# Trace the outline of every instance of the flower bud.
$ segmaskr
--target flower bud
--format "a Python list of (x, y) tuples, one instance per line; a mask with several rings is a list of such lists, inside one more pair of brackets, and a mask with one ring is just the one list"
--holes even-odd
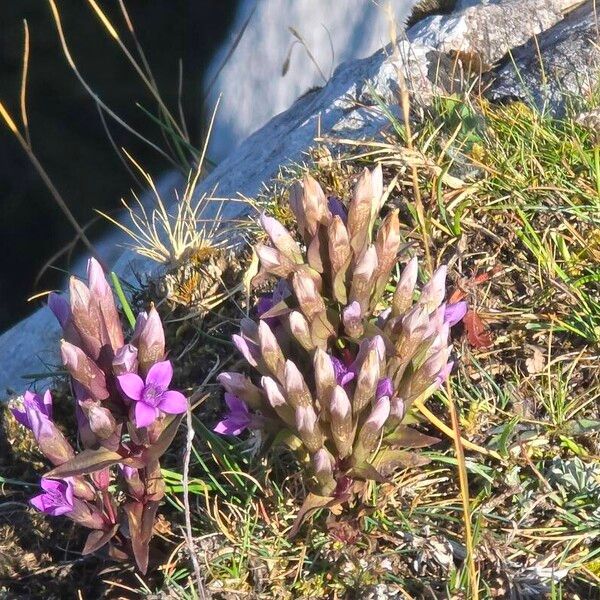
[(27, 409), (27, 416), (31, 425), (31, 429), (41, 451), (55, 467), (61, 465), (74, 457), (74, 451), (73, 449), (63, 434), (49, 417), (40, 411), (33, 409)]
[(266, 394), (269, 404), (283, 421), (289, 426), (293, 426), (295, 423), (295, 416), (294, 411), (291, 406), (287, 403), (281, 388), (273, 378), (265, 376), (261, 377), (261, 384)]
[(138, 349), (138, 358), (140, 371), (142, 375), (146, 375), (151, 366), (164, 359), (165, 351), (165, 338), (162, 323), (159, 315), (153, 305), (147, 315), (142, 316), (139, 335), (134, 343)]
[(380, 376), (380, 361), (379, 352), (376, 345), (371, 345), (363, 362), (357, 377), (357, 382), (353, 400), (353, 410), (354, 414), (359, 414), (363, 409), (375, 396)]
[(368, 311), (372, 289), (372, 284), (378, 265), (377, 253), (374, 245), (370, 245), (359, 260), (353, 272), (349, 298), (351, 302), (358, 301), (364, 314)]
[(461, 321), (464, 317), (468, 309), (468, 305), (466, 301), (461, 301), (446, 305), (444, 313), (444, 321), (451, 327), (452, 327)]
[(375, 290), (373, 295), (374, 301), (378, 300), (385, 289), (390, 277), (392, 270), (397, 262), (397, 256), (401, 243), (399, 218), (397, 209), (387, 215), (378, 231), (375, 245), (378, 261), (378, 265), (375, 280)]
[(99, 403), (89, 407), (87, 415), (92, 432), (102, 440), (108, 439), (114, 432), (116, 427), (116, 422), (110, 411), (106, 408), (99, 405)]
[(254, 248), (260, 260), (261, 267), (270, 274), (280, 277), (287, 277), (294, 269), (294, 264), (276, 249), (262, 244), (257, 244)]
[(392, 302), (392, 316), (399, 316), (403, 314), (412, 306), (414, 291), (418, 275), (418, 260), (414, 256), (405, 267), (401, 275), (396, 287)]
[(305, 237), (307, 233), (306, 228), (306, 221), (304, 213), (304, 189), (300, 181), (295, 181), (290, 189), (288, 203), (293, 214), (296, 220), (298, 230), (303, 237)]
[(332, 276), (332, 283), (335, 299), (343, 304), (347, 303), (346, 276), (352, 255), (348, 232), (342, 220), (339, 216), (334, 216), (328, 228), (328, 253), (331, 266)]
[(285, 364), (284, 377), (284, 386), (288, 400), (292, 407), (305, 406), (312, 406), (312, 397), (302, 375), (295, 364), (291, 360), (287, 360)]
[(304, 216), (308, 232), (312, 237), (316, 234), (319, 224), (326, 224), (327, 220), (330, 215), (326, 197), (319, 183), (310, 175), (306, 174), (303, 179), (303, 190), (304, 188), (303, 200)]
[(105, 342), (105, 336), (102, 330), (102, 320), (99, 307), (96, 299), (92, 297), (89, 290), (85, 284), (74, 277), (70, 278), (70, 296), (72, 320), (74, 326), (82, 341), (83, 348), (90, 357), (94, 360), (98, 360), (101, 349)]
[(376, 400), (384, 396), (389, 396), (387, 397), (392, 398), (394, 392), (393, 387), (392, 380), (388, 377), (379, 380), (376, 391)]
[(258, 327), (259, 344), (262, 357), (267, 367), (279, 380), (283, 379), (285, 364), (285, 360), (283, 354), (275, 336), (266, 322), (261, 320)]
[(359, 433), (358, 440), (362, 450), (369, 452), (376, 447), (379, 435), (389, 416), (391, 407), (390, 398), (386, 396), (382, 396), (379, 400), (376, 401), (371, 413), (363, 425)]
[(322, 411), (326, 414), (330, 403), (331, 394), (336, 386), (335, 370), (330, 356), (321, 349), (317, 349), (314, 354), (313, 361), (317, 398)]
[(113, 372), (116, 376), (131, 372), (136, 373), (138, 368), (138, 350), (133, 344), (126, 344), (116, 351), (112, 364)]
[(371, 174), (367, 168), (365, 168), (355, 187), (352, 199), (349, 206), (348, 219), (348, 224), (347, 226), (350, 238), (350, 243), (355, 255), (358, 256), (362, 254), (370, 238), (371, 231), (370, 230), (371, 216), (373, 208), (373, 195), (372, 178)]
[(61, 343), (61, 353), (62, 361), (72, 377), (89, 391), (93, 398), (99, 400), (103, 400), (109, 397), (109, 393), (106, 386), (106, 379), (104, 374), (99, 368), (79, 347), (62, 340)]
[(320, 486), (322, 494), (327, 495), (333, 491), (336, 485), (333, 475), (334, 461), (333, 457), (325, 448), (321, 448), (313, 455), (312, 459), (315, 476)]
[(351, 337), (355, 338), (359, 338), (364, 332), (361, 306), (358, 301), (354, 301), (342, 310), (342, 319), (346, 333)]
[(268, 216), (263, 213), (260, 218), (260, 223), (274, 245), (280, 253), (293, 263), (299, 264), (303, 263), (302, 253), (298, 244), (284, 226), (276, 219)]
[(123, 346), (124, 342), (123, 332), (118, 312), (114, 300), (112, 290), (106, 279), (103, 269), (96, 259), (90, 257), (87, 268), (89, 289), (92, 296), (98, 304), (110, 343), (111, 347), (115, 351)]
[(259, 366), (259, 359), (260, 351), (257, 345), (244, 339), (242, 336), (235, 334), (232, 337), (234, 344), (238, 350), (250, 365), (258, 369)]
[(313, 278), (305, 271), (299, 271), (293, 274), (292, 282), (295, 294), (301, 309), (305, 316), (310, 321), (318, 314), (325, 310), (325, 306), (323, 300), (318, 291)]
[(261, 408), (263, 404), (263, 399), (259, 388), (252, 383), (250, 379), (241, 373), (229, 372), (224, 372), (217, 376), (217, 379), (227, 392), (232, 394), (240, 398), (248, 404), (252, 408), (256, 410)]
[(94, 472), (90, 476), (94, 483), (97, 488), (102, 491), (108, 490), (111, 480), (110, 469), (107, 467)]
[(316, 452), (322, 446), (323, 436), (317, 421), (317, 416), (311, 404), (306, 406), (301, 405), (296, 407), (295, 412), (295, 416), (296, 428), (305, 446), (311, 454)]
[(308, 322), (304, 316), (299, 311), (292, 311), (289, 315), (289, 323), (291, 332), (305, 350), (310, 351), (315, 347), (313, 343)]
[(329, 408), (332, 435), (341, 459), (351, 454), (352, 450), (354, 436), (353, 432), (352, 409), (350, 401), (346, 392), (342, 386), (339, 385), (334, 388)]
[(436, 270), (427, 284), (423, 287), (419, 301), (420, 304), (426, 307), (429, 314), (434, 311), (443, 301), (446, 292), (445, 283), (446, 285), (447, 268), (444, 264)]
[(119, 469), (127, 485), (128, 493), (136, 499), (140, 501), (143, 497), (145, 492), (145, 487), (139, 476), (139, 470), (128, 466), (119, 464)]

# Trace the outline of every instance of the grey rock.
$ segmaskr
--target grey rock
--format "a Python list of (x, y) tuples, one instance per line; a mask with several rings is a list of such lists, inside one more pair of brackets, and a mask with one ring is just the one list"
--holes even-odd
[(517, 99), (533, 103), (539, 108), (558, 114), (563, 112), (567, 102), (574, 101), (589, 94), (600, 84), (600, 52), (598, 29), (593, 0), (589, 0), (570, 13), (560, 23), (537, 37), (537, 43), (532, 40), (512, 52), (512, 59), (508, 59), (495, 70), (493, 84), (488, 96), (493, 100)]
[(408, 39), (436, 49), (443, 53), (459, 53), (466, 56), (474, 56), (484, 71), (490, 69), (493, 64), (505, 56), (509, 50), (523, 44), (532, 37), (552, 27), (562, 19), (565, 11), (581, 0), (498, 0), (490, 2), (480, 3), (466, 2), (461, 5), (461, 9), (449, 15), (429, 16), (408, 30)]

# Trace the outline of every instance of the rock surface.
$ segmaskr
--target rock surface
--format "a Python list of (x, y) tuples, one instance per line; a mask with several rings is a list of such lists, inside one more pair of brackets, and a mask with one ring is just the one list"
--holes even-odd
[[(386, 121), (372, 96), (372, 91), (392, 104), (396, 102), (398, 69), (403, 68), (416, 95), (425, 102), (435, 87), (431, 80), (438, 72), (444, 58), (438, 51), (442, 46), (436, 42), (436, 49), (425, 42), (427, 30), (412, 28), (408, 34), (409, 41), (399, 43), (399, 52), (392, 56), (388, 47), (367, 58), (342, 64), (323, 88), (308, 93), (301, 97), (286, 111), (277, 116), (246, 140), (199, 185), (198, 194), (208, 193), (222, 199), (239, 199), (239, 195), (254, 196), (265, 182), (274, 176), (281, 165), (290, 161), (302, 162), (317, 133), (328, 136), (357, 139), (375, 136)], [(58, 361), (56, 353), (59, 331), (49, 310), (44, 308), (0, 337), (0, 398), (6, 395), (6, 390), (19, 391), (24, 387), (23, 374), (47, 372), (46, 365), (56, 365)], [(565, 56), (570, 56), (569, 43), (579, 55), (583, 50), (581, 40), (568, 37), (575, 31), (589, 35), (589, 22), (578, 23), (578, 19), (589, 19), (589, 9), (586, 5), (549, 30), (543, 37), (545, 53), (554, 39)], [(151, 272), (156, 265), (126, 250), (113, 268), (121, 277), (128, 279)], [(447, 16), (435, 21), (439, 25), (464, 16), (465, 12), (477, 9), (484, 13), (506, 4), (516, 10), (514, 0), (499, 0), (493, 4), (465, 8), (462, 13)], [(536, 85), (534, 63), (535, 51), (527, 44), (517, 51), (524, 67), (532, 70), (531, 81)], [(244, 203), (224, 201), (222, 217), (226, 220), (235, 218), (248, 209)], [(521, 19), (515, 19), (514, 28), (521, 26), (522, 33), (512, 38), (525, 41), (530, 24)], [(500, 85), (508, 86), (509, 76), (504, 64), (499, 70)], [(541, 9), (548, 6), (547, 0), (531, 0), (526, 3), (528, 12), (534, 4)], [(208, 207), (213, 215), (221, 205), (219, 201)], [(469, 40), (482, 38), (476, 31), (469, 31)], [(37, 382), (40, 387), (47, 382)], [(211, 218), (207, 212), (203, 217)], [(172, 178), (168, 185), (173, 186)]]
[(537, 39), (537, 49), (535, 41), (531, 40), (512, 52), (513, 59), (504, 61), (494, 74), (494, 83), (489, 95), (494, 100), (518, 99), (535, 103), (540, 109), (544, 108), (553, 113), (561, 113), (566, 102), (579, 97), (587, 97), (600, 83), (600, 49), (599, 28), (593, 0), (589, 0), (581, 6), (567, 15), (560, 23), (540, 35)]

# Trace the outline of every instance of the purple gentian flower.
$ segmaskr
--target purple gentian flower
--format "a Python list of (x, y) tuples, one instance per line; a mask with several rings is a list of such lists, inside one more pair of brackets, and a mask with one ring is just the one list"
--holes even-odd
[(32, 413), (39, 413), (48, 419), (52, 419), (52, 397), (50, 391), (48, 390), (41, 396), (30, 391), (26, 391), (23, 396), (21, 401), (13, 401), (10, 405), (10, 409), (17, 422), (29, 429), (32, 430), (33, 426), (31, 419)]
[(74, 500), (73, 485), (69, 477), (63, 480), (57, 480), (41, 478), (41, 487), (45, 492), (30, 499), (30, 503), (41, 512), (54, 516), (57, 516), (72, 512), (74, 507)]
[(168, 389), (172, 379), (173, 369), (169, 360), (155, 363), (148, 371), (145, 381), (138, 375), (134, 373), (125, 373), (117, 377), (120, 386), (124, 394), (136, 403), (134, 410), (136, 427), (145, 427), (154, 422), (159, 415), (159, 411), (171, 414), (181, 414), (187, 410), (187, 401), (184, 395), (180, 392)]
[(455, 325), (461, 321), (465, 315), (468, 309), (468, 305), (466, 301), (461, 301), (446, 305), (444, 311), (444, 323), (446, 323), (451, 327)]
[(343, 387), (349, 383), (353, 380), (356, 374), (355, 369), (352, 365), (348, 367), (340, 360), (336, 357), (332, 356), (331, 358), (333, 365), (337, 384)]
[(376, 391), (376, 397), (377, 401), (380, 397), (386, 396), (391, 399), (393, 395), (394, 390), (393, 389), (392, 381), (388, 376), (379, 380)]
[(224, 419), (217, 424), (213, 430), (220, 434), (236, 436), (243, 432), (246, 429), (250, 428), (250, 425), (254, 422), (254, 418), (245, 402), (233, 394), (225, 393), (225, 401), (229, 411)]
[(340, 199), (336, 196), (328, 196), (328, 207), (333, 216), (339, 216), (344, 224), (347, 224), (347, 212), (345, 208)]

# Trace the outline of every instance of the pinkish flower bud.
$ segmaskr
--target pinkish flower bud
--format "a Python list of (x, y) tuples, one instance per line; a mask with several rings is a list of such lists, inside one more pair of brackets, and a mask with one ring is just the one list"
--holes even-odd
[(289, 426), (293, 426), (295, 423), (295, 414), (293, 409), (287, 402), (284, 396), (282, 389), (273, 378), (265, 376), (261, 377), (261, 383), (267, 397), (269, 404), (283, 421)]
[(318, 314), (325, 310), (325, 306), (323, 300), (318, 291), (313, 278), (305, 271), (299, 271), (294, 273), (292, 282), (295, 294), (301, 309), (305, 316), (310, 321)]
[(120, 471), (127, 485), (128, 493), (136, 499), (140, 500), (143, 498), (145, 491), (145, 487), (139, 476), (139, 470), (125, 465), (119, 465)]
[(305, 350), (311, 351), (314, 347), (308, 322), (304, 316), (299, 311), (292, 311), (289, 315), (289, 323), (291, 332)]
[(350, 264), (352, 256), (348, 232), (341, 217), (335, 215), (328, 228), (328, 253), (331, 266), (332, 278), (332, 286), (334, 297), (339, 303), (346, 304), (347, 300), (346, 277), (348, 268)]
[(263, 244), (256, 244), (254, 248), (260, 260), (261, 267), (268, 273), (280, 277), (287, 277), (294, 269), (294, 264), (275, 248), (270, 247)]
[(306, 406), (297, 406), (295, 410), (295, 416), (296, 428), (303, 442), (310, 453), (315, 453), (322, 446), (323, 436), (317, 421), (317, 416), (312, 406), (308, 405)]
[(259, 350), (257, 346), (251, 342), (246, 341), (242, 336), (235, 334), (232, 337), (234, 344), (238, 350), (243, 356), (250, 365), (256, 368), (258, 367), (257, 355), (259, 354)]
[(444, 264), (436, 270), (427, 284), (423, 288), (419, 299), (419, 303), (426, 307), (428, 312), (429, 313), (433, 312), (442, 302), (446, 293), (446, 288), (445, 288), (447, 272), (447, 268)]
[(418, 260), (414, 256), (405, 267), (398, 282), (392, 301), (392, 316), (399, 316), (405, 313), (413, 304), (413, 297), (418, 275)]
[(112, 349), (115, 351), (123, 346), (124, 342), (124, 337), (119, 315), (114, 300), (112, 290), (106, 279), (103, 269), (96, 259), (90, 257), (87, 268), (89, 289), (92, 296), (98, 304), (109, 339)]
[(138, 362), (137, 358), (138, 354), (138, 350), (133, 344), (126, 344), (116, 351), (112, 364), (113, 372), (116, 376), (131, 372), (137, 372), (138, 366)]
[(390, 414), (391, 405), (390, 398), (386, 396), (382, 396), (379, 400), (376, 401), (371, 413), (363, 425), (359, 433), (358, 437), (361, 448), (368, 452), (373, 450), (377, 444), (378, 437), (386, 422)]
[(365, 313), (369, 310), (369, 304), (372, 291), (372, 284), (378, 265), (377, 253), (374, 245), (370, 245), (361, 257), (353, 272), (349, 298), (351, 302), (358, 301), (361, 307), (362, 312)]
[(71, 277), (70, 282), (70, 295), (72, 322), (81, 339), (84, 351), (94, 360), (98, 360), (102, 346), (106, 343), (105, 335), (102, 329), (102, 319), (97, 300), (91, 296), (90, 292), (86, 285), (75, 277)]
[(283, 354), (275, 336), (270, 328), (265, 321), (261, 320), (258, 326), (259, 343), (261, 355), (267, 367), (279, 380), (283, 379), (285, 363)]
[(322, 494), (327, 495), (333, 491), (336, 485), (333, 475), (334, 463), (333, 457), (325, 448), (321, 448), (312, 456), (314, 474), (320, 486)]
[(116, 422), (110, 411), (106, 408), (99, 405), (99, 403), (89, 407), (87, 414), (91, 429), (93, 433), (103, 440), (109, 438), (114, 433), (116, 426)]
[(250, 379), (241, 373), (229, 372), (222, 372), (217, 378), (220, 384), (224, 387), (226, 391), (238, 397), (248, 404), (253, 410), (260, 409), (263, 405), (263, 399), (260, 389), (252, 383)]
[(162, 323), (159, 315), (153, 305), (145, 317), (142, 317), (142, 322), (139, 336), (134, 343), (138, 349), (138, 354), (139, 368), (142, 375), (146, 375), (149, 370), (154, 364), (163, 360), (165, 353), (165, 338)]
[(284, 226), (276, 219), (268, 216), (263, 213), (260, 218), (260, 223), (272, 242), (279, 252), (292, 262), (299, 264), (303, 263), (302, 253), (298, 244)]
[(449, 304), (445, 306), (444, 317), (444, 321), (451, 327), (452, 327), (461, 321), (464, 317), (468, 309), (468, 305), (466, 301), (460, 301), (455, 303)]
[(106, 386), (106, 379), (104, 374), (99, 368), (81, 349), (63, 340), (61, 342), (61, 353), (62, 361), (72, 377), (89, 391), (93, 398), (97, 400), (103, 400), (109, 397), (109, 393)]
[(330, 215), (328, 207), (327, 199), (319, 183), (310, 175), (306, 174), (303, 179), (303, 186), (304, 190), (303, 199), (304, 216), (308, 232), (311, 236), (315, 236), (319, 224), (326, 224)]
[(346, 333), (351, 337), (358, 338), (363, 335), (364, 331), (361, 306), (358, 301), (354, 301), (342, 310), (342, 319)]
[(398, 210), (396, 209), (387, 215), (378, 231), (375, 245), (378, 261), (378, 265), (375, 280), (375, 290), (373, 296), (375, 300), (379, 299), (389, 281), (392, 270), (397, 262), (397, 255), (400, 248), (401, 241), (400, 232), (400, 225), (398, 217)]
[(314, 353), (313, 361), (317, 398), (321, 408), (326, 413), (327, 412), (333, 390), (336, 386), (336, 379), (334, 366), (330, 356), (324, 350), (318, 349)]
[(329, 414), (330, 418), (332, 435), (341, 459), (351, 454), (354, 436), (352, 418), (352, 409), (350, 401), (346, 392), (342, 386), (338, 385), (333, 391), (329, 408)]
[(349, 206), (348, 218), (348, 222), (347, 226), (350, 238), (350, 243), (355, 255), (359, 256), (363, 253), (367, 243), (370, 238), (370, 232), (371, 217), (373, 209), (373, 195), (372, 176), (368, 169), (365, 168), (358, 181), (355, 187), (352, 199)]
[(354, 414), (359, 414), (363, 409), (375, 396), (380, 376), (380, 357), (376, 344), (371, 344), (358, 374), (356, 387), (353, 399), (353, 410)]
[(288, 202), (291, 210), (295, 217), (298, 229), (303, 238), (307, 234), (306, 227), (306, 220), (304, 212), (304, 189), (300, 181), (295, 181), (290, 189), (289, 198)]
[(284, 377), (284, 386), (287, 398), (292, 407), (305, 406), (312, 406), (312, 397), (303, 377), (294, 362), (287, 360), (285, 364)]

